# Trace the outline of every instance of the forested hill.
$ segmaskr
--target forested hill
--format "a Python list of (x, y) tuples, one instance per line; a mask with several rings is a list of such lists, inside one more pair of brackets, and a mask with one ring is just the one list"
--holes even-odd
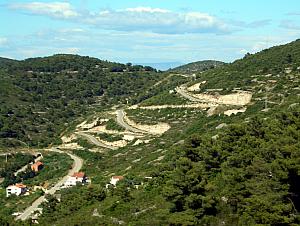
[(8, 67), (8, 65), (9, 65), (18, 61), (12, 59), (0, 57), (0, 66), (1, 68)]
[(18, 61), (4, 58), (0, 58), (0, 63), (11, 72), (19, 71), (28, 72), (39, 72), (50, 73), (67, 72), (71, 73), (75, 71), (84, 70), (101, 69), (104, 71), (114, 72), (133, 71), (154, 71), (156, 70), (148, 66), (144, 67), (144, 66), (138, 65), (132, 66), (131, 62), (126, 65), (119, 63), (110, 62), (87, 56), (83, 56), (68, 54), (57, 54), (52, 56), (47, 57), (29, 58), (24, 60)]
[(275, 89), (273, 94), (278, 96), (289, 89), (284, 90), (283, 86), (288, 86), (291, 92), (295, 92), (292, 87), (297, 87), (299, 80), (293, 75), (299, 73), (300, 67), (300, 40), (295, 41), (285, 45), (277, 46), (262, 51), (255, 54), (247, 54), (241, 59), (235, 61), (222, 67), (207, 71), (198, 76), (201, 80), (205, 80), (208, 82), (203, 87), (203, 89), (218, 89), (222, 88), (224, 93), (229, 92), (235, 89), (243, 89), (251, 91), (258, 92), (260, 88), (272, 87)]
[(247, 108), (246, 112), (230, 119), (225, 119), (219, 116), (212, 117), (204, 126), (208, 126), (213, 120), (217, 120), (220, 124), (227, 120), (232, 123), (228, 128), (204, 133), (197, 131), (186, 140), (184, 145), (173, 148), (168, 164), (164, 165), (164, 170), (158, 169), (157, 173), (159, 180), (163, 181), (164, 187), (163, 192), (167, 200), (173, 204), (170, 209), (168, 223), (172, 225), (300, 225), (300, 212), (300, 151), (299, 147), (300, 133), (300, 86), (300, 39), (288, 44), (274, 47), (255, 54), (246, 54), (244, 58), (222, 67), (207, 71), (197, 75), (196, 81), (191, 82), (190, 85), (205, 81), (207, 82), (201, 86), (201, 90), (225, 94), (247, 90), (253, 94), (251, 103)]
[(43, 147), (56, 140), (58, 136), (63, 130), (71, 125), (74, 120), (88, 112), (90, 107), (96, 104), (103, 108), (115, 104), (125, 103), (132, 100), (137, 94), (143, 94), (152, 85), (161, 79), (163, 75), (159, 73), (154, 69), (149, 67), (127, 65), (105, 61), (94, 58), (75, 55), (60, 54), (49, 57), (39, 58), (33, 58), (19, 61), (2, 58), (0, 60), (0, 146), (6, 147), (20, 145), (25, 142), (32, 146), (38, 145)]
[(220, 61), (210, 60), (205, 60), (203, 61), (199, 61), (191, 63), (174, 68), (168, 71), (182, 73), (196, 73), (204, 71), (218, 67), (224, 65), (225, 63)]
[[(56, 55), (52, 57), (5, 63), (0, 72), (0, 139), (2, 147), (16, 146), (23, 140), (33, 148), (59, 144), (62, 134), (66, 139), (82, 132), (108, 144), (125, 140), (128, 135), (124, 121), (129, 123), (139, 132), (131, 132), (135, 137), (122, 146), (112, 149), (83, 141), (77, 137), (75, 141), (84, 149), (67, 149), (83, 159), (83, 170), (93, 182), (88, 186), (79, 185), (69, 189), (61, 189), (58, 193), (62, 195), (59, 200), (54, 196), (47, 196), (47, 201), (42, 206), (43, 212), (39, 219), (40, 225), (191, 225), (215, 225), (250, 226), (258, 225), (293, 226), (300, 225), (300, 78), (300, 39), (286, 45), (278, 46), (253, 54), (246, 54), (244, 58), (209, 70), (194, 72), (195, 76), (171, 72), (162, 73), (146, 67), (118, 64), (72, 55)], [(15, 209), (6, 210), (8, 198), (0, 202), (0, 223), (14, 222), (11, 215)], [(105, 187), (113, 175), (125, 176), (115, 187)], [(100, 130), (97, 123), (104, 119), (105, 130)], [(117, 119), (121, 113), (126, 116), (121, 124)], [(79, 124), (86, 125), (96, 121), (94, 126), (82, 128)]]
[[(185, 85), (189, 87), (196, 84), (201, 84), (199, 93), (207, 93), (218, 98), (224, 95), (246, 91), (252, 94), (251, 102), (244, 106), (233, 106), (233, 108), (246, 110), (226, 117), (223, 113), (231, 106), (223, 105), (215, 108), (215, 113), (211, 115), (204, 109), (197, 110), (181, 109), (161, 109), (157, 110), (133, 109), (127, 111), (128, 115), (144, 124), (149, 123), (166, 122), (172, 125), (171, 130), (145, 144), (134, 145), (104, 154), (102, 159), (90, 153), (76, 152), (89, 159), (89, 174), (93, 179), (93, 183), (105, 184), (109, 179), (109, 173), (126, 176), (126, 180), (106, 192), (106, 197), (99, 200), (87, 201), (91, 194), (100, 194), (83, 187), (76, 188), (62, 193), (62, 202), (53, 201), (48, 204), (40, 221), (41, 225), (55, 224), (60, 225), (83, 225), (87, 222), (92, 225), (103, 224), (107, 225), (121, 223), (125, 225), (226, 225), (231, 226), (278, 225), (300, 225), (300, 142), (300, 90), (299, 86), (300, 70), (300, 40), (289, 44), (272, 48), (253, 55), (248, 54), (242, 59), (218, 68), (199, 73)], [(150, 105), (183, 104), (191, 104), (169, 89), (163, 87), (156, 95), (142, 102)], [(145, 183), (137, 188), (132, 187), (137, 179)], [(172, 71), (167, 77), (179, 79)], [(91, 217), (96, 210), (100, 217)], [(145, 176), (150, 176), (150, 180), (145, 180)]]

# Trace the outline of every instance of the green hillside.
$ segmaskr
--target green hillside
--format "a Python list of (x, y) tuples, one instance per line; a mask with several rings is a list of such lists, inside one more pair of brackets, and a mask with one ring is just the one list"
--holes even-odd
[[(62, 196), (59, 200), (54, 196), (46, 196), (48, 202), (42, 203), (43, 212), (38, 220), (40, 225), (223, 225), (300, 225), (300, 104), (300, 39), (289, 44), (271, 48), (225, 65), (207, 70), (197, 68), (194, 78), (172, 72), (160, 73), (150, 68), (112, 63), (92, 58), (69, 55), (60, 55), (15, 62), (8, 62), (1, 66), (1, 102), (0, 135), (3, 148), (17, 146), (17, 140), (25, 141), (33, 148), (75, 143), (84, 148), (61, 148), (75, 154), (84, 160), (83, 170), (91, 180), (91, 185), (62, 189), (57, 193)], [(0, 217), (0, 222), (19, 225), (11, 215), (15, 210), (11, 200), (3, 197), (0, 207), (4, 209), (7, 202), (10, 207)], [(77, 134), (84, 133), (110, 145), (119, 140), (122, 145), (107, 149)], [(125, 130), (118, 120), (118, 109), (122, 109), (127, 115), (122, 118), (139, 132)], [(113, 175), (124, 175), (124, 180), (119, 181), (116, 187), (106, 186)], [(22, 199), (28, 206), (37, 193)], [(72, 141), (64, 143), (62, 136), (68, 137), (77, 136)], [(192, 72), (192, 67), (187, 71), (176, 71), (182, 73)], [(124, 136), (134, 137), (125, 142)], [(4, 196), (4, 190), (0, 189), (0, 195)]]
[(0, 146), (6, 147), (23, 145), (20, 141), (28, 143), (29, 146), (45, 147), (51, 143), (58, 143), (57, 139), (59, 134), (74, 123), (74, 120), (91, 111), (90, 107), (96, 104), (98, 109), (103, 109), (114, 104), (120, 104), (135, 100), (136, 93), (143, 94), (146, 89), (150, 86), (161, 79), (163, 75), (155, 72), (154, 69), (147, 67), (126, 65), (104, 61), (93, 58), (74, 55), (55, 55), (50, 57), (29, 59), (21, 61), (0, 60), (5, 65), (0, 68), (0, 90), (1, 94), (0, 99)]
[(195, 73), (204, 71), (218, 67), (219, 67), (225, 64), (224, 62), (212, 60), (206, 60), (202, 61), (199, 61), (180, 66), (172, 69), (170, 71), (174, 72), (183, 73)]

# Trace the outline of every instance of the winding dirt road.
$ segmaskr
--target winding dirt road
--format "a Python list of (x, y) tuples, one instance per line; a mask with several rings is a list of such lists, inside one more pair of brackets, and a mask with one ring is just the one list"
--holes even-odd
[(90, 142), (96, 145), (97, 146), (113, 150), (119, 149), (116, 147), (110, 146), (108, 145), (103, 143), (97, 139), (93, 136), (83, 132), (77, 132), (75, 133), (82, 137), (86, 139)]
[(124, 119), (125, 115), (126, 115), (123, 109), (119, 110), (116, 111), (117, 117), (117, 123), (124, 128), (129, 131), (136, 133), (147, 133), (147, 131), (144, 131), (133, 127), (125, 122)]
[(190, 95), (186, 92), (186, 90), (180, 87), (178, 87), (175, 89), (177, 92), (178, 93), (185, 98), (193, 102), (201, 102), (201, 100)]
[(50, 151), (59, 153), (63, 153), (69, 155), (74, 161), (72, 169), (70, 169), (67, 175), (59, 180), (55, 185), (45, 192), (45, 195), (42, 196), (37, 199), (27, 208), (25, 210), (22, 214), (17, 217), (16, 216), (16, 220), (22, 220), (22, 221), (26, 220), (36, 211), (37, 211), (39, 205), (41, 205), (45, 200), (45, 196), (46, 194), (50, 194), (53, 195), (56, 191), (60, 190), (60, 188), (65, 182), (68, 178), (69, 175), (73, 175), (74, 173), (79, 171), (82, 167), (83, 163), (83, 160), (77, 156), (73, 154), (64, 152), (56, 148), (52, 148), (47, 151)]

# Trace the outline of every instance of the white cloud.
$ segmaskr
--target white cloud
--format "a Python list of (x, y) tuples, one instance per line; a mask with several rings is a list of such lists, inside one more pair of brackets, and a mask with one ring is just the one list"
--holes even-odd
[(0, 37), (0, 46), (3, 46), (7, 44), (8, 43), (8, 39), (4, 37)]
[(60, 33), (81, 33), (85, 32), (85, 30), (81, 28), (67, 28), (59, 30)]
[(260, 41), (262, 42), (258, 42), (253, 45), (252, 50), (251, 52), (254, 53), (258, 52), (264, 49), (268, 48), (268, 41)]
[(124, 11), (132, 12), (145, 13), (167, 13), (171, 11), (167, 10), (158, 8), (144, 7), (137, 7), (135, 8), (128, 8)]
[(8, 6), (12, 9), (19, 10), (37, 15), (44, 15), (55, 18), (67, 19), (77, 23), (81, 23), (95, 26), (101, 29), (107, 30), (124, 31), (144, 31), (162, 34), (173, 34), (196, 33), (210, 33), (221, 34), (230, 32), (231, 28), (221, 20), (214, 16), (200, 12), (183, 12), (185, 13), (174, 12), (166, 9), (146, 7), (140, 7), (112, 10), (106, 10), (98, 12), (85, 12), (85, 13), (74, 10), (71, 4), (66, 2), (53, 2), (51, 3), (35, 2), (29, 3), (15, 3)]
[(230, 31), (230, 27), (219, 19), (209, 14), (197, 12), (179, 13), (163, 9), (146, 7), (137, 7), (135, 8), (129, 8), (122, 10), (108, 10), (102, 11), (95, 15), (89, 17), (85, 19), (85, 22), (92, 24), (100, 28), (121, 31), (147, 31), (156, 33), (167, 34), (199, 33), (226, 33)]
[(79, 16), (79, 13), (72, 9), (72, 7), (69, 3), (65, 2), (54, 2), (50, 3), (36, 2), (33, 2), (29, 3), (17, 3), (9, 5), (9, 8), (17, 10), (20, 10), (34, 14), (41, 15), (47, 15), (56, 18), (61, 18), (65, 19), (77, 17)]

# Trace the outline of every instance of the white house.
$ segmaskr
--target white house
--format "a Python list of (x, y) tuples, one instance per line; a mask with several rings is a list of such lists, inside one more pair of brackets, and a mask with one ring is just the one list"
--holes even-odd
[(116, 187), (117, 182), (124, 179), (124, 177), (122, 176), (112, 176), (110, 182), (110, 184), (106, 184), (106, 188), (107, 188), (112, 185), (115, 187)]
[(27, 189), (26, 185), (20, 184), (14, 184), (16, 185), (11, 185), (6, 188), (6, 196), (8, 197), (12, 195), (15, 195), (19, 196), (25, 193), (26, 193)]
[(71, 177), (70, 175), (64, 185), (66, 187), (76, 186), (77, 183), (81, 183), (81, 184), (85, 183), (87, 178), (86, 177), (85, 173), (83, 172), (77, 172), (79, 173), (74, 173)]
[(124, 177), (122, 176), (112, 176), (110, 182), (110, 184), (114, 185), (115, 187), (117, 183), (117, 182), (124, 179)]

